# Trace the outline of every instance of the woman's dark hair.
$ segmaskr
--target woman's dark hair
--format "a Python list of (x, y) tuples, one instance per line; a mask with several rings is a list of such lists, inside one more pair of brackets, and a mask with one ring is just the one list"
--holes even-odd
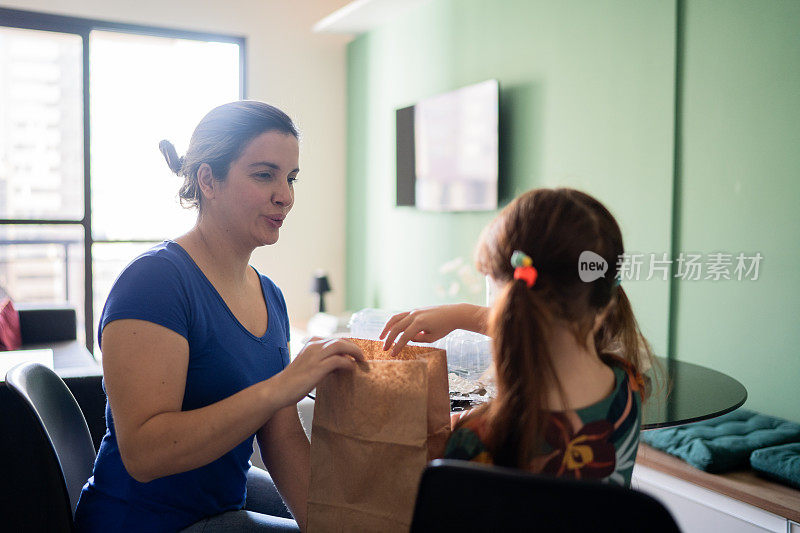
[(272, 131), (276, 131), (299, 139), (299, 133), (291, 118), (279, 109), (263, 102), (248, 100), (228, 103), (218, 106), (205, 115), (195, 129), (185, 156), (179, 157), (173, 144), (167, 140), (161, 140), (159, 147), (170, 169), (176, 174), (184, 177), (184, 182), (179, 192), (180, 203), (185, 207), (201, 207), (201, 195), (197, 178), (197, 172), (202, 163), (206, 163), (210, 166), (214, 179), (224, 181), (233, 162), (240, 157), (250, 142), (261, 134)]
[[(589, 195), (573, 189), (533, 189), (523, 194), (506, 207), (483, 232), (476, 253), (477, 270), (506, 285), (492, 309), (489, 328), (493, 341), (494, 364), (497, 375), (497, 397), (480, 412), (487, 417), (490, 437), (487, 445), (496, 464), (524, 468), (541, 445), (544, 431), (547, 391), (553, 385), (564, 399), (564, 391), (557, 377), (546, 336), (553, 320), (568, 325), (580, 343), (585, 345), (600, 313), (607, 310), (604, 321), (593, 337), (598, 354), (615, 354), (625, 359), (636, 373), (641, 373), (652, 361), (652, 352), (638, 326), (624, 290), (614, 282), (618, 271), (618, 259), (624, 252), (621, 231), (611, 213), (598, 201)], [(591, 282), (580, 280), (578, 265), (580, 254), (588, 250), (600, 255), (609, 266), (606, 275)], [(515, 280), (511, 257), (515, 250), (520, 250), (531, 257), (539, 276), (531, 289), (523, 280)]]

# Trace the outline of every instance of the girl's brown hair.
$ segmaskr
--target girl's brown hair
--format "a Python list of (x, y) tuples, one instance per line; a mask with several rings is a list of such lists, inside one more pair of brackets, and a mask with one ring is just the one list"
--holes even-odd
[[(594, 337), (596, 352), (615, 354), (626, 359), (638, 374), (652, 363), (652, 350), (641, 333), (624, 290), (616, 284), (618, 261), (624, 250), (620, 228), (610, 213), (598, 200), (571, 188), (529, 190), (509, 204), (483, 232), (476, 253), (477, 269), (505, 286), (491, 312), (489, 330), (493, 340), (494, 363), (497, 376), (497, 396), (481, 413), (488, 420), (489, 440), (487, 446), (496, 464), (524, 468), (541, 445), (544, 428), (547, 390), (554, 386), (563, 399), (564, 391), (556, 375), (547, 340), (548, 327), (554, 320), (568, 325), (580, 343), (585, 345), (600, 313), (606, 311), (605, 317)], [(605, 275), (591, 282), (581, 281), (579, 274), (579, 257), (583, 251), (591, 251), (602, 257), (609, 266)], [(523, 280), (513, 280), (514, 268), (509, 260), (516, 249), (531, 257), (539, 277), (530, 289)]]

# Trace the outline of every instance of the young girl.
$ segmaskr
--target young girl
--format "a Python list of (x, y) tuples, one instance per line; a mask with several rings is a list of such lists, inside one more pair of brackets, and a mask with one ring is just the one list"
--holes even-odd
[[(453, 417), (453, 431), (444, 457), (510, 466), (562, 477), (604, 480), (629, 487), (639, 439), (642, 400), (646, 395), (643, 372), (651, 363), (652, 353), (637, 324), (624, 291), (617, 281), (617, 260), (624, 251), (621, 232), (611, 213), (598, 201), (583, 192), (563, 189), (534, 189), (513, 200), (483, 232), (476, 252), (477, 268), (495, 283), (500, 293), (491, 309), (462, 304), (416, 310), (391, 317), (380, 338), (386, 336), (385, 349), (399, 350), (407, 341), (434, 342), (456, 328), (491, 334), (498, 396), (487, 404)], [(604, 276), (585, 283), (579, 275), (579, 258), (584, 251), (591, 251), (603, 258), (609, 267)]]

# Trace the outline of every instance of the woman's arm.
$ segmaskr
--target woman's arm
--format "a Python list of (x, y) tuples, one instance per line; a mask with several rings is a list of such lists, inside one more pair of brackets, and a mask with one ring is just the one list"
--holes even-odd
[(120, 453), (124, 464), (131, 476), (141, 482), (198, 468), (216, 460), (261, 428), (277, 411), (288, 405), (293, 405), (316, 385), (317, 381), (333, 370), (352, 368), (355, 364), (352, 358), (363, 360), (363, 354), (354, 344), (341, 340), (311, 342), (284, 371), (214, 404), (190, 411), (181, 411), (189, 357), (188, 343), (184, 337), (166, 328), (147, 321), (126, 319), (112, 322), (103, 329), (103, 363), (105, 386), (114, 418)]
[(435, 342), (456, 329), (463, 329), (479, 333), (486, 334), (489, 308), (470, 304), (452, 304), (419, 309), (395, 315), (389, 319), (380, 336), (381, 340), (385, 337), (384, 350), (389, 349), (393, 342), (392, 355), (396, 355), (409, 341), (422, 342)]
[(299, 419), (296, 404), (279, 410), (258, 432), (257, 437), (262, 459), (289, 509), (302, 530), (306, 530), (308, 492), (310, 476), (310, 444)]

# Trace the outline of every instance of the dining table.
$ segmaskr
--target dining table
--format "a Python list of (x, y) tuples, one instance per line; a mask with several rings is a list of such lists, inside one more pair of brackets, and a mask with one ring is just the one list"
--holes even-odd
[(671, 358), (656, 357), (656, 362), (646, 374), (651, 378), (652, 390), (644, 405), (642, 426), (643, 430), (671, 427), (714, 418), (735, 410), (744, 404), (747, 398), (747, 391), (743, 384), (734, 378), (722, 372), (700, 365)]

